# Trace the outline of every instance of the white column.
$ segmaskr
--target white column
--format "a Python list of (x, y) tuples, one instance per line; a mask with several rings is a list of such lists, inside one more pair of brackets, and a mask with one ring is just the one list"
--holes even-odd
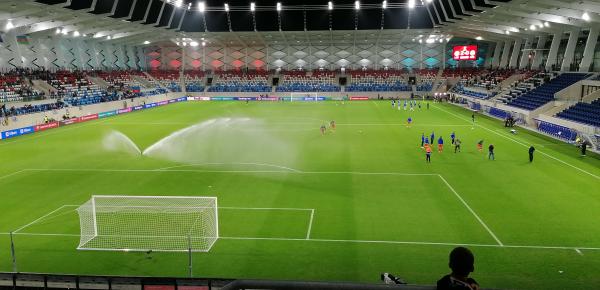
[(540, 64), (542, 59), (543, 53), (540, 49), (544, 49), (547, 38), (546, 35), (543, 35), (539, 36), (538, 41), (536, 47), (535, 55), (532, 64), (532, 69), (536, 69), (538, 68)]
[(495, 48), (492, 61), (492, 67), (494, 68), (498, 68), (500, 61), (501, 52), (503, 44), (503, 42), (497, 42)]
[(550, 49), (548, 55), (545, 67), (547, 71), (548, 70), (552, 70), (552, 66), (556, 63), (558, 50), (563, 33), (554, 33)]
[(511, 68), (515, 68), (517, 67), (518, 57), (521, 51), (522, 39), (520, 38), (515, 41), (512, 53), (510, 60), (509, 67)]
[(524, 47), (525, 50), (523, 52), (521, 56), (520, 64), (519, 65), (519, 69), (524, 69), (527, 65), (531, 51), (532, 46), (534, 39), (533, 37), (528, 37), (526, 40)]
[(570, 33), (567, 46), (565, 52), (561, 68), (562, 71), (569, 71), (574, 58), (574, 54), (578, 39), (580, 31), (579, 29), (573, 29)]
[(501, 68), (506, 68), (506, 67), (508, 64), (510, 49), (512, 41), (506, 41), (504, 44), (504, 48), (502, 54), (501, 60), (499, 66)]
[(583, 57), (580, 64), (579, 69), (580, 72), (588, 72), (593, 59), (595, 49), (598, 38), (599, 33), (599, 29), (596, 27), (591, 27), (590, 31), (587, 39)]

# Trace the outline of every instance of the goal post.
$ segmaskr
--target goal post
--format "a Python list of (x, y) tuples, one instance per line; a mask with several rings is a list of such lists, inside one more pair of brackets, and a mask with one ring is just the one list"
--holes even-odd
[(295, 101), (305, 101), (307, 98), (314, 101), (318, 101), (318, 93), (314, 92), (292, 92), (290, 95), (290, 99), (292, 102)]
[(136, 251), (179, 251), (208, 252), (219, 237), (218, 226), (218, 210), (216, 197), (172, 196), (126, 196), (94, 195), (88, 201), (77, 208), (80, 222), (80, 240), (78, 250)]

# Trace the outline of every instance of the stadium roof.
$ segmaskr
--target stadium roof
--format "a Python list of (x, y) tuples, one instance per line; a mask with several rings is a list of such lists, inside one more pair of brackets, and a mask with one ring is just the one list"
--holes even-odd
[(418, 0), (386, 1), (385, 10), (382, 1), (360, 1), (358, 10), (354, 0), (332, 0), (332, 10), (328, 6), (328, 1), (316, 1), (282, 0), (279, 11), (277, 1), (256, 1), (252, 12), (250, 0), (229, 0), (227, 9), (222, 1), (154, 0), (4, 0), (0, 2), (0, 24), (3, 30), (16, 29), (22, 34), (54, 35), (58, 33), (66, 37), (93, 37), (120, 43), (142, 43), (147, 40), (154, 42), (167, 41), (172, 43), (181, 38), (205, 38), (209, 44), (250, 46), (254, 44), (317, 44), (373, 42), (396, 42), (414, 38), (424, 34), (432, 34), (443, 38), (449, 36), (472, 37), (479, 36), (486, 40), (501, 40), (555, 33), (595, 26), (600, 23), (600, 2), (594, 1), (548, 0), (504, 0), (500, 1), (482, 0)]

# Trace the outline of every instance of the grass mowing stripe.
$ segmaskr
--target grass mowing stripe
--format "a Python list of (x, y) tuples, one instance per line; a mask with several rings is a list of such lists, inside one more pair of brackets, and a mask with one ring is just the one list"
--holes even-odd
[[(594, 174), (583, 169), (573, 165), (567, 162), (553, 156), (544, 152), (538, 150), (539, 153), (551, 158), (557, 161), (587, 174), (597, 179), (600, 179), (600, 176)], [(511, 137), (501, 134), (482, 125), (478, 124), (475, 124), (478, 126), (488, 131), (505, 138), (525, 147), (530, 147), (526, 144), (522, 143), (519, 141)], [(466, 121), (470, 123), (469, 119), (464, 118), (461, 116), (448, 111), (437, 106), (433, 106), (435, 108), (442, 111), (454, 116), (458, 118)]]
[(479, 222), (498, 244), (498, 245), (503, 246), (503, 244), (494, 233), (487, 225), (468, 204), (457, 192), (447, 181), (442, 175), (438, 175), (439, 177), (447, 186), (461, 202), (471, 213)]

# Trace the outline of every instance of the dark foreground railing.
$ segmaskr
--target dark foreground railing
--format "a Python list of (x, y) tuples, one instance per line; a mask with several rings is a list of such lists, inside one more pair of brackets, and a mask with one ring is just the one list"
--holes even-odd
[(366, 290), (371, 289), (377, 290), (384, 289), (419, 290), (435, 290), (435, 286), (395, 285), (337, 282), (282, 281), (268, 280), (243, 280), (221, 279), (170, 278), (166, 277), (130, 277), (106, 276), (61, 275), (30, 273), (0, 273), (0, 289), (7, 289), (87, 289), (160, 290), (205, 290), (220, 289), (224, 290), (251, 289), (338, 289)]

